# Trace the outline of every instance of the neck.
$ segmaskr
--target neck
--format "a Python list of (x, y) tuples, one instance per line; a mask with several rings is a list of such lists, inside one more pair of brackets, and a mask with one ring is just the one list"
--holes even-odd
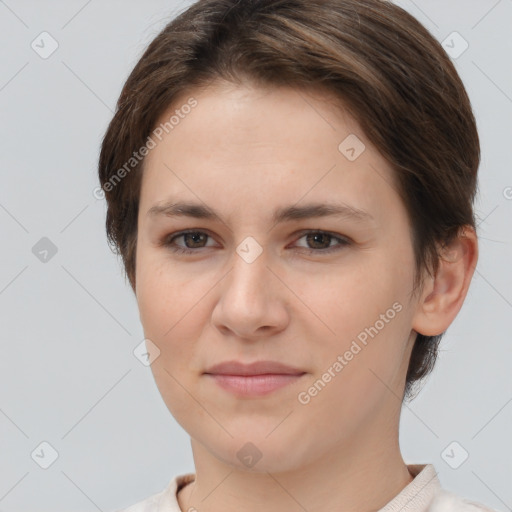
[(316, 512), (328, 510), (342, 510), (346, 512), (365, 512), (376, 511), (383, 507), (404, 489), (413, 479), (400, 454), (397, 425), (389, 425), (385, 429), (380, 423), (377, 432), (360, 431), (343, 446), (326, 454), (319, 454), (318, 458), (307, 465), (284, 472), (251, 472), (238, 469), (221, 461), (195, 439), (191, 440), (196, 472), (196, 479), (181, 490), (177, 498), (182, 511), (197, 510), (203, 512), (232, 512), (243, 510), (247, 512), (260, 511), (263, 502), (266, 512), (289, 510)]

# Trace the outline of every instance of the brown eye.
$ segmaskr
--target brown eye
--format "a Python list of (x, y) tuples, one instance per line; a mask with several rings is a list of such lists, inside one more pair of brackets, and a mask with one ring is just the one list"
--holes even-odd
[[(309, 230), (301, 233), (302, 235), (299, 239), (305, 238), (307, 246), (296, 246), (300, 251), (304, 251), (311, 254), (325, 254), (340, 250), (351, 243), (347, 238), (329, 232)], [(161, 244), (167, 247), (172, 251), (179, 254), (191, 254), (200, 252), (200, 249), (207, 248), (207, 240), (212, 237), (203, 231), (195, 230), (190, 230), (174, 234), (166, 238)], [(175, 242), (179, 239), (183, 239), (184, 246)], [(332, 245), (333, 241), (338, 243)]]
[[(182, 236), (187, 246), (187, 248), (194, 248), (201, 247), (201, 242), (206, 240), (204, 239), (209, 236), (201, 232), (190, 232), (188, 233), (184, 233)], [(192, 247), (191, 247), (187, 244), (187, 240), (192, 243)]]
[[(313, 244), (313, 248), (318, 249), (329, 248), (332, 237), (330, 235), (323, 233), (315, 233), (306, 235), (306, 239), (308, 242)], [(322, 247), (318, 247), (318, 243), (320, 246)], [(323, 245), (327, 244), (327, 246)]]
[[(190, 254), (195, 252), (199, 252), (194, 249), (201, 249), (207, 247), (204, 243), (206, 243), (207, 239), (211, 237), (206, 232), (195, 230), (191, 230), (178, 233), (166, 239), (162, 244), (177, 253)], [(176, 244), (175, 240), (183, 238), (186, 247)]]
[[(299, 239), (305, 238), (308, 246), (303, 249), (307, 252), (320, 254), (333, 252), (341, 249), (345, 246), (350, 245), (350, 241), (346, 238), (322, 231), (308, 231), (303, 233), (303, 236)], [(331, 246), (331, 241), (337, 241), (337, 245)]]

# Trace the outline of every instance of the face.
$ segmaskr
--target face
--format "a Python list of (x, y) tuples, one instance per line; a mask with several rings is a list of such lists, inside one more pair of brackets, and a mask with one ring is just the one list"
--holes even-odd
[[(397, 424), (411, 344), (415, 302), (411, 300), (414, 263), (408, 216), (394, 185), (392, 170), (363, 133), (355, 119), (335, 108), (329, 95), (284, 88), (271, 90), (220, 84), (182, 96), (162, 118), (163, 123), (179, 108), (182, 116), (147, 155), (140, 197), (136, 262), (136, 295), (145, 336), (160, 350), (151, 367), (158, 387), (170, 412), (189, 435), (219, 460), (239, 468), (248, 467), (243, 454), (262, 454), (252, 471), (274, 471), (298, 468), (336, 452), (383, 442)], [(284, 386), (257, 395), (222, 387), (222, 378), (205, 374), (212, 365), (231, 360), (247, 363), (265, 360), (278, 362), (296, 369), (300, 375), (274, 378)], [(181, 108), (191, 96), (198, 102), (193, 108)], [(172, 208), (177, 203), (195, 204), (197, 208)], [(254, 383), (258, 378), (240, 377), (237, 382)], [(330, 205), (340, 211), (328, 216)]]

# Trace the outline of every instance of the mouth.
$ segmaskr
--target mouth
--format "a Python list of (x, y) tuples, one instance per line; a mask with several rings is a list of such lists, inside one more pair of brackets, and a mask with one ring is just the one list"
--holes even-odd
[(238, 396), (263, 396), (282, 388), (298, 380), (307, 373), (298, 374), (272, 374), (250, 375), (205, 374), (205, 376), (214, 380), (216, 384), (225, 390)]
[(246, 364), (236, 361), (227, 361), (210, 367), (204, 374), (207, 378), (212, 379), (215, 383), (225, 390), (240, 397), (245, 396), (263, 396), (282, 388), (298, 380), (307, 373), (303, 370), (274, 361), (258, 361), (250, 364)]
[(249, 364), (234, 360), (230, 360), (216, 364), (207, 369), (205, 373), (212, 374), (237, 375), (245, 376), (250, 375), (262, 375), (266, 374), (283, 375), (297, 375), (305, 372), (304, 370), (275, 361), (266, 360), (258, 361)]

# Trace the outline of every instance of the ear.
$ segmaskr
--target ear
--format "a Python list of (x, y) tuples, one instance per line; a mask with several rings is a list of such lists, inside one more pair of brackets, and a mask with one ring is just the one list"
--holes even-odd
[(417, 332), (426, 336), (434, 336), (443, 333), (453, 321), (461, 308), (466, 296), (478, 259), (478, 240), (474, 229), (470, 226), (464, 226), (455, 240), (441, 251), (441, 256), (438, 270), (434, 278), (429, 276), (425, 279), (423, 291), (417, 303), (416, 311), (413, 319), (412, 328)]

